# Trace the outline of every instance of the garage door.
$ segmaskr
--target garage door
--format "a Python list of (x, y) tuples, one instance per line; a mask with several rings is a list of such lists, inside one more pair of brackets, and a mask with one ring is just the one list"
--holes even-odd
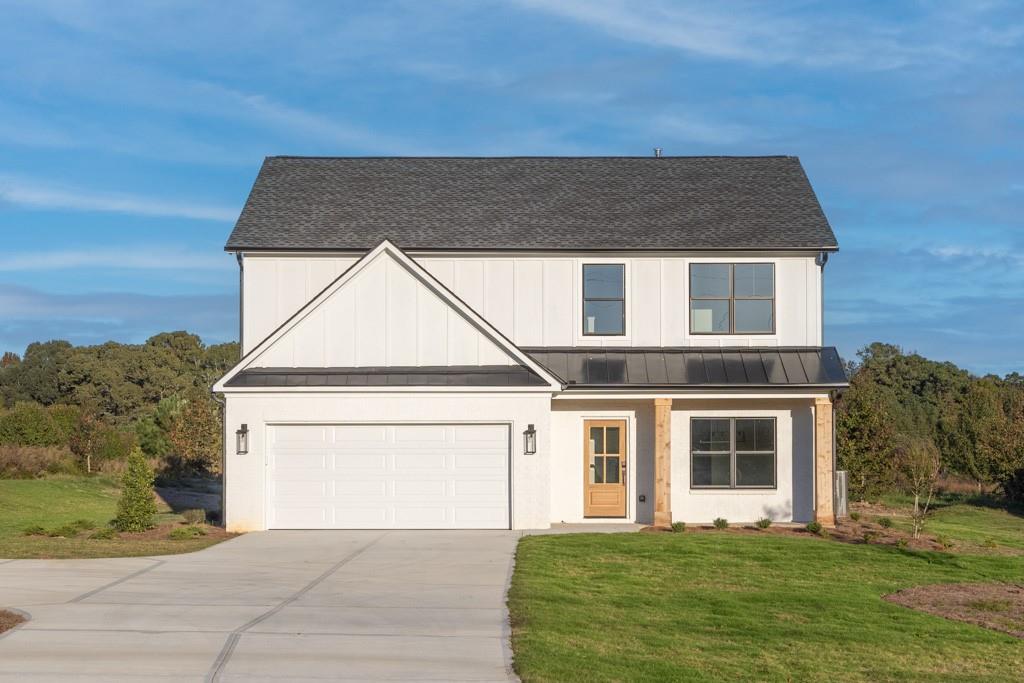
[(376, 529), (509, 528), (509, 428), (505, 425), (430, 424), (376, 425), (293, 425), (268, 427), (268, 526), (272, 528), (311, 529), (315, 528)]

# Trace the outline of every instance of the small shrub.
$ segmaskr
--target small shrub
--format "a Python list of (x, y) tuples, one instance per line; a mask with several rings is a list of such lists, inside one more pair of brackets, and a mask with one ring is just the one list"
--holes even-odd
[(48, 536), (53, 537), (73, 538), (79, 535), (82, 530), (74, 523), (70, 523), (49, 530), (46, 532)]
[(907, 539), (903, 538), (899, 538), (896, 543), (896, 548), (903, 550), (908, 547), (908, 543)]
[(111, 527), (105, 527), (92, 532), (88, 537), (89, 539), (96, 540), (108, 540), (116, 538), (117, 534), (115, 529)]
[(806, 525), (805, 529), (809, 532), (813, 534), (820, 534), (823, 528), (821, 524), (816, 521), (812, 521)]
[(676, 521), (671, 524), (671, 528), (674, 533), (680, 533), (684, 532), (686, 527), (685, 522), (681, 521)]
[(206, 522), (206, 511), (203, 509), (188, 509), (183, 512), (182, 515), (185, 521), (190, 524), (202, 524)]
[(891, 518), (882, 516), (884, 517), (879, 517), (875, 520), (880, 526), (887, 529), (893, 527), (893, 522)]
[(172, 540), (186, 540), (199, 537), (206, 535), (206, 531), (201, 527), (192, 525), (173, 528), (167, 537)]
[(153, 526), (153, 516), (158, 513), (153, 488), (154, 474), (140, 449), (136, 448), (129, 455), (127, 467), (122, 477), (122, 492), (118, 503), (117, 516), (114, 521), (114, 527), (120, 531), (136, 532), (145, 531)]
[(87, 519), (78, 519), (72, 523), (79, 529), (84, 531), (88, 530), (92, 530), (96, 528), (96, 524), (92, 521)]
[(48, 535), (44, 527), (38, 524), (34, 524), (29, 526), (24, 529), (22, 533), (26, 536), (41, 536)]
[(713, 520), (713, 526), (717, 529), (724, 529), (728, 528), (729, 522), (725, 519), (720, 517)]
[(856, 522), (860, 520), (861, 516), (861, 514), (857, 511), (852, 511), (849, 515), (850, 519)]
[(865, 543), (871, 543), (879, 538), (879, 534), (877, 531), (869, 530), (863, 533), (863, 539)]
[(772, 519), (765, 517), (757, 519), (756, 524), (757, 528), (762, 529), (766, 529), (770, 527), (772, 523)]
[(989, 548), (997, 548), (998, 546), (997, 542), (993, 538), (988, 538), (983, 542), (983, 546)]
[(954, 546), (951, 540), (944, 536), (937, 536), (935, 540), (939, 543), (942, 548), (948, 549)]

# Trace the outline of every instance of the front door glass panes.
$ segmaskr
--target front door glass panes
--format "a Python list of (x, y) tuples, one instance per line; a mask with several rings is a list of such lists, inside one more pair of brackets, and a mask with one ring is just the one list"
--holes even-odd
[(621, 427), (591, 426), (589, 430), (589, 443), (590, 447), (589, 462), (589, 479), (591, 484), (617, 484), (621, 482), (621, 470), (624, 464), (621, 454)]

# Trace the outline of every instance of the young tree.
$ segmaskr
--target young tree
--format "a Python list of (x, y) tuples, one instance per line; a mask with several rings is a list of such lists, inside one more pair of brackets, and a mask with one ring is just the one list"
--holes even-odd
[(104, 426), (99, 419), (90, 413), (84, 412), (80, 415), (76, 430), (71, 435), (69, 441), (69, 448), (84, 466), (87, 473), (92, 473), (92, 459), (102, 437), (102, 431)]
[(914, 539), (919, 537), (933, 499), (937, 482), (941, 469), (941, 459), (938, 449), (932, 440), (926, 437), (902, 437), (895, 449), (897, 470), (899, 475), (899, 482), (904, 491), (913, 496), (914, 502), (912, 517)]
[(221, 431), (222, 427), (219, 406), (204, 392), (196, 390), (191, 392), (186, 402), (176, 416), (168, 436), (172, 449), (178, 460), (179, 468), (186, 471), (198, 473), (215, 473), (219, 471), (222, 442)]
[(135, 448), (128, 457), (127, 467), (122, 477), (122, 492), (118, 504), (114, 527), (121, 531), (134, 532), (145, 531), (153, 526), (153, 518), (157, 512), (153, 486), (154, 474), (140, 448)]

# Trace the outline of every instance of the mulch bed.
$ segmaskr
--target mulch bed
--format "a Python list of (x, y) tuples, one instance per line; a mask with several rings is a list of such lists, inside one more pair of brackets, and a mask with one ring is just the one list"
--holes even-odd
[[(185, 526), (180, 523), (173, 522), (159, 525), (143, 532), (133, 533), (119, 533), (118, 537), (122, 539), (155, 540), (163, 540), (167, 538), (169, 533), (175, 528)], [(202, 528), (207, 532), (203, 537), (214, 539), (223, 539), (232, 538), (238, 534), (226, 532), (222, 527), (210, 525), (203, 525)]]
[(886, 601), (948, 619), (972, 624), (996, 630), (1024, 640), (1024, 586), (1000, 583), (938, 584), (906, 589), (884, 597)]
[(22, 615), (12, 612), (4, 610), (0, 610), (0, 634), (13, 628), (26, 621), (26, 620)]

